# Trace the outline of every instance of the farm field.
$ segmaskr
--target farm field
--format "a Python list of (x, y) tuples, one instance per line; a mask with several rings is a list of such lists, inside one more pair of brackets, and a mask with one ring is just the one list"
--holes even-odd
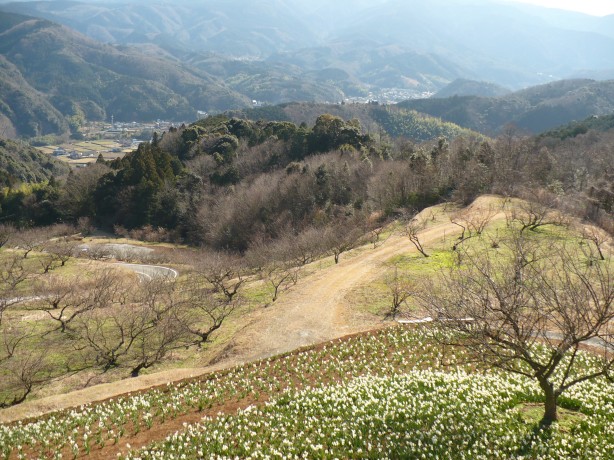
[[(122, 157), (133, 150), (130, 145), (112, 140), (94, 140), (92, 141), (87, 141), (73, 142), (57, 145), (38, 147), (38, 150), (47, 155), (53, 155), (57, 149), (62, 149), (67, 153), (56, 157), (65, 162), (72, 166), (83, 165), (90, 163), (95, 162), (100, 153), (105, 160), (111, 160)], [(83, 155), (79, 158), (70, 158), (69, 155), (72, 152), (77, 152)]]

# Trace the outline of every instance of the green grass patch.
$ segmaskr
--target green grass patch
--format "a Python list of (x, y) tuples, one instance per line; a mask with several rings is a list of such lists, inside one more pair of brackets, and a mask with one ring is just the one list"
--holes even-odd
[[(559, 418), (557, 423), (560, 430), (567, 433), (572, 432), (573, 429), (578, 426), (587, 419), (587, 415), (577, 411), (573, 411), (560, 407), (557, 410)], [(535, 426), (539, 425), (544, 413), (544, 408), (542, 404), (534, 403), (525, 403), (519, 405), (514, 408), (518, 413), (519, 418), (526, 424)]]

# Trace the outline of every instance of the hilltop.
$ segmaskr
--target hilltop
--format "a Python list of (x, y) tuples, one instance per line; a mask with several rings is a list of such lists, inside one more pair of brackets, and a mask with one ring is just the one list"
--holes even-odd
[(346, 120), (355, 119), (359, 121), (362, 128), (368, 133), (374, 136), (388, 135), (392, 139), (402, 138), (415, 142), (421, 142), (443, 138), (452, 140), (460, 136), (470, 136), (481, 137), (480, 134), (455, 124), (394, 105), (381, 105), (377, 103), (365, 104), (328, 104), (306, 103), (290, 103), (272, 106), (228, 112), (228, 116), (234, 116), (249, 120), (288, 121), (298, 125), (302, 124), (313, 125), (321, 114), (328, 113)]
[(512, 91), (502, 86), (488, 82), (462, 79), (455, 80), (432, 96), (434, 98), (447, 98), (455, 96), (468, 96), (491, 97), (505, 96), (512, 92)]

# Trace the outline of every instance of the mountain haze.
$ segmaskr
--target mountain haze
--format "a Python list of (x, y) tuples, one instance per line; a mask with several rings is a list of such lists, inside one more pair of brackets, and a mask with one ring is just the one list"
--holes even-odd
[[(275, 54), (288, 53), (291, 61), (299, 50), (306, 55), (340, 42), (353, 44), (353, 50), (359, 52), (366, 39), (380, 47), (393, 45), (430, 59), (454, 62), (453, 75), (442, 74), (439, 88), (458, 77), (486, 80), (516, 89), (569, 76), (585, 70), (613, 70), (611, 58), (614, 48), (614, 17), (604, 18), (492, 0), (432, 0), (428, 2), (417, 0), (338, 1), (334, 2), (291, 0), (276, 0), (243, 2), (239, 0), (197, 2), (185, 0), (171, 3), (161, 2), (153, 4), (124, 0), (110, 5), (100, 2), (20, 2), (3, 5), (4, 10), (41, 17), (65, 24), (102, 42), (120, 44), (155, 44), (167, 50), (216, 53), (228, 56), (264, 60)], [(400, 77), (420, 80), (420, 69), (400, 69), (393, 66), (392, 71)], [(351, 50), (339, 56), (346, 66), (356, 62)], [(370, 84), (391, 84), (390, 80), (373, 79)]]
[[(212, 112), (245, 108), (253, 105), (287, 103), (297, 101), (328, 103), (376, 100), (386, 103), (427, 97), (470, 96), (505, 97), (494, 100), (408, 102), (408, 107), (489, 134), (510, 122), (535, 133), (586, 116), (604, 114), (611, 108), (607, 86), (600, 90), (587, 80), (614, 78), (614, 16), (602, 18), (494, 0), (435, 0), (429, 1), (371, 0), (327, 2), (321, 0), (189, 1), (145, 3), (140, 1), (123, 0), (113, 3), (62, 1), (0, 2), (0, 67), (0, 135), (28, 137), (69, 131), (69, 118), (132, 121), (157, 119), (194, 120), (197, 109)], [(571, 78), (589, 89), (576, 88), (534, 103), (529, 93), (505, 95), (506, 89), (515, 90)], [(571, 83), (553, 84), (564, 88)]]

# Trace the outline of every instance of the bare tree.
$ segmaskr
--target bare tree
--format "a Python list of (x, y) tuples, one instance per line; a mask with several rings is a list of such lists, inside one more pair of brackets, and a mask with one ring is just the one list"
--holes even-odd
[(110, 258), (112, 257), (113, 253), (108, 244), (100, 243), (95, 244), (89, 244), (85, 247), (83, 247), (82, 252), (86, 257), (92, 260), (100, 260)]
[(611, 237), (604, 231), (598, 228), (593, 226), (584, 227), (582, 231), (582, 238), (586, 241), (589, 246), (589, 251), (592, 258), (592, 248), (589, 243), (593, 244), (597, 253), (599, 260), (605, 260), (604, 250), (604, 246), (611, 241)]
[[(614, 381), (614, 273), (611, 259), (589, 264), (575, 243), (564, 244), (551, 237), (539, 240), (528, 238), (519, 230), (515, 238), (497, 250), (489, 249), (476, 253), (465, 249), (463, 266), (444, 271), (436, 281), (427, 285), (420, 295), (421, 303), (433, 317), (439, 320), (439, 325), (454, 332), (452, 342), (468, 349), (486, 364), (536, 380), (544, 393), (545, 407), (542, 423), (548, 425), (557, 419), (557, 402), (560, 395), (574, 385), (590, 379), (604, 377)], [(588, 369), (578, 364), (578, 354), (582, 345), (593, 345), (598, 350), (596, 367)]]
[(429, 256), (422, 244), (419, 237), (419, 232), (425, 228), (425, 222), (421, 221), (415, 217), (405, 224), (404, 233), (415, 247), (425, 258)]
[(301, 267), (294, 266), (291, 262), (277, 261), (272, 261), (263, 268), (263, 277), (266, 283), (270, 285), (273, 289), (272, 300), (274, 303), (278, 298), (279, 294), (298, 282)]
[(6, 374), (6, 379), (3, 379), (3, 395), (6, 399), (0, 401), (0, 409), (22, 403), (32, 391), (37, 386), (49, 381), (49, 364), (46, 358), (46, 352), (43, 347), (22, 353), (15, 356), (3, 366)]
[(556, 198), (547, 192), (539, 191), (527, 198), (527, 200), (520, 201), (516, 206), (511, 206), (505, 214), (509, 224), (516, 223), (520, 226), (521, 231), (527, 230), (534, 231), (541, 227), (549, 225), (560, 226), (568, 226), (569, 222), (565, 215), (556, 209)]
[(43, 274), (47, 274), (51, 271), (59, 267), (59, 262), (57, 258), (51, 254), (41, 254), (36, 260), (40, 266)]
[(24, 299), (18, 295), (15, 289), (28, 278), (29, 274), (25, 268), (24, 263), (21, 257), (13, 253), (0, 253), (0, 324), (2, 324), (3, 315), (9, 308), (21, 302)]
[(210, 340), (211, 334), (220, 328), (226, 319), (238, 306), (240, 301), (235, 297), (232, 298), (216, 296), (207, 280), (195, 273), (189, 276), (182, 282), (180, 290), (182, 306), (181, 319), (183, 322), (185, 330), (198, 338), (197, 345), (201, 346)]
[(34, 389), (34, 388), (47, 382), (54, 376), (48, 358), (48, 349), (37, 341), (38, 337), (32, 332), (30, 327), (18, 327), (14, 325), (4, 325), (0, 333), (2, 340), (0, 344), (0, 409), (22, 403)]
[(456, 250), (458, 246), (471, 238), (482, 235), (486, 227), (497, 213), (497, 209), (492, 205), (485, 208), (484, 207), (474, 208), (466, 208), (451, 217), (451, 222), (461, 228), (462, 232), (457, 241), (453, 246), (453, 250)]
[(119, 305), (115, 305), (104, 310), (96, 309), (88, 311), (79, 317), (76, 323), (76, 330), (80, 339), (84, 344), (87, 357), (93, 357), (95, 364), (101, 366), (105, 372), (119, 365), (124, 357), (129, 353), (136, 339), (142, 334), (148, 326), (147, 318), (144, 309), (134, 306), (127, 308)]
[(130, 373), (132, 377), (138, 376), (143, 369), (147, 369), (163, 360), (174, 350), (189, 344), (188, 338), (189, 334), (185, 327), (186, 321), (186, 311), (178, 292), (179, 286), (175, 279), (169, 278), (157, 278), (145, 283), (141, 283), (137, 300), (140, 307), (136, 307), (140, 314), (140, 333), (136, 334), (136, 339), (133, 343), (130, 355)]
[(16, 230), (14, 226), (10, 224), (0, 224), (0, 248), (1, 248), (7, 244), (16, 232)]
[(289, 234), (285, 239), (280, 242), (284, 246), (282, 250), (285, 254), (284, 258), (291, 260), (298, 266), (308, 264), (326, 252), (325, 248), (323, 247), (322, 230), (315, 227), (309, 227), (297, 235)]
[(46, 253), (53, 257), (54, 261), (58, 262), (62, 268), (72, 257), (73, 257), (79, 243), (70, 237), (68, 236), (62, 236), (54, 239), (44, 246), (44, 250)]
[(341, 254), (342, 254), (353, 249), (359, 245), (363, 235), (360, 226), (355, 221), (351, 221), (331, 227), (330, 227), (325, 230), (322, 235), (322, 239), (324, 246), (328, 248), (329, 253), (333, 255), (335, 264), (339, 262)]
[(402, 305), (406, 303), (407, 299), (415, 293), (416, 289), (416, 284), (404, 274), (399, 273), (398, 266), (395, 265), (392, 273), (388, 273), (385, 277), (384, 281), (391, 296), (391, 303), (389, 311), (386, 316), (394, 320), (395, 320), (400, 311)]
[(120, 275), (116, 271), (104, 270), (95, 274), (91, 279), (84, 281), (72, 280), (61, 277), (46, 277), (37, 282), (36, 289), (39, 299), (39, 309), (44, 311), (54, 320), (59, 323), (58, 328), (61, 332), (65, 332), (70, 328), (69, 324), (73, 322), (76, 318), (92, 310), (108, 307), (120, 301), (122, 294), (127, 288)]
[(49, 238), (49, 234), (46, 228), (33, 228), (31, 229), (26, 229), (19, 232), (14, 236), (15, 242), (23, 252), (23, 257), (25, 260), (32, 251), (40, 251)]
[(142, 283), (127, 296), (114, 297), (106, 308), (92, 308), (85, 311), (78, 318), (75, 329), (88, 356), (93, 356), (94, 362), (105, 371), (121, 366), (128, 366), (131, 376), (136, 377), (142, 370), (150, 367), (164, 359), (172, 350), (188, 344), (184, 318), (181, 313), (181, 305), (177, 297), (176, 281), (162, 278)]
[(226, 298), (228, 302), (232, 302), (233, 298), (237, 295), (245, 280), (244, 273), (245, 269), (241, 260), (236, 256), (226, 253), (218, 253), (202, 254), (200, 260), (196, 265), (195, 270), (199, 275), (211, 284), (214, 292), (223, 294)]
[(373, 249), (375, 249), (382, 244), (387, 240), (389, 236), (383, 240), (382, 241), (381, 236), (384, 232), (385, 228), (386, 227), (382, 226), (380, 227), (372, 228), (369, 232), (369, 237), (370, 241), (373, 245)]

